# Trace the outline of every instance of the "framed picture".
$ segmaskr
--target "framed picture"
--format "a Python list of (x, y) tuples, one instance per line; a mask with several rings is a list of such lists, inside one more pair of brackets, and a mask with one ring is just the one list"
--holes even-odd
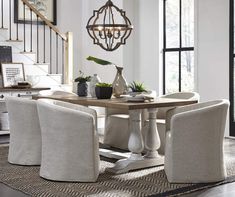
[(25, 76), (24, 72), (23, 63), (1, 63), (2, 79), (3, 83), (3, 87), (11, 87), (11, 86), (16, 84), (19, 81), (23, 81), (25, 80)]
[[(28, 0), (28, 2), (34, 6), (39, 12), (53, 24), (56, 25), (57, 21), (57, 9), (56, 0)], [(14, 22), (17, 23), (24, 23), (24, 9), (23, 2), (20, 0), (14, 0)], [(25, 8), (25, 18), (26, 24), (30, 24), (31, 23), (30, 19), (31, 20), (30, 10), (26, 5)], [(33, 23), (34, 24), (38, 23), (37, 22), (37, 18), (35, 14), (32, 15)], [(43, 22), (42, 22), (39, 17), (39, 24), (43, 24)]]

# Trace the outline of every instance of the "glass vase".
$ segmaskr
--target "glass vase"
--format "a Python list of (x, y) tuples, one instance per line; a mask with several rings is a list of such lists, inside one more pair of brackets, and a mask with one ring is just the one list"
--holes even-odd
[(112, 85), (113, 87), (113, 95), (117, 98), (118, 98), (122, 95), (127, 93), (128, 91), (128, 85), (125, 78), (124, 77), (122, 73), (123, 69), (123, 67), (116, 67), (117, 71), (116, 76)]

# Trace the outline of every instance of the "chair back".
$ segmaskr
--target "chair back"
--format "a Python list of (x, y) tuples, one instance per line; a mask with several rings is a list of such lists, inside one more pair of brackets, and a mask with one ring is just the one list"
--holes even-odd
[[(195, 92), (176, 92), (178, 93), (174, 93), (160, 96), (160, 98), (172, 98), (179, 99), (194, 100), (198, 100), (199, 103), (200, 98), (199, 94)], [(169, 110), (175, 108), (173, 107), (167, 107), (163, 108), (159, 108), (157, 115), (157, 118), (160, 119), (166, 119), (166, 112)]]
[(92, 109), (82, 105), (74, 104), (70, 103), (57, 100), (49, 99), (38, 99), (41, 101), (48, 104), (49, 105), (54, 106), (52, 105), (65, 108), (72, 110), (74, 110), (87, 113), (91, 115), (93, 117), (95, 124), (95, 128), (97, 131), (97, 114), (96, 110)]
[[(225, 99), (221, 99), (223, 100), (216, 100), (200, 103), (198, 103), (194, 104), (185, 106), (177, 107), (174, 109), (168, 111), (166, 116), (166, 131), (171, 130), (171, 126), (172, 118), (176, 115), (182, 113), (187, 113), (191, 115), (191, 114), (195, 113), (208, 114), (207, 120), (209, 121), (212, 116), (215, 116), (216, 119), (218, 119), (218, 121), (214, 121), (218, 124), (219, 124), (217, 128), (217, 126), (215, 126), (215, 130), (217, 130), (220, 134), (221, 132), (222, 137), (224, 136), (224, 132), (225, 128), (227, 113), (229, 106), (229, 101)], [(218, 130), (219, 128), (219, 132)]]
[(57, 90), (43, 90), (39, 92), (39, 95), (42, 96), (53, 96), (57, 95), (72, 96), (78, 96), (74, 93), (65, 91)]

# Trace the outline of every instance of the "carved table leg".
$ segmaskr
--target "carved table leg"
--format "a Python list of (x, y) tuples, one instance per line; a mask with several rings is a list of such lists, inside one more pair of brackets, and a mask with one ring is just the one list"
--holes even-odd
[(129, 111), (130, 119), (130, 134), (128, 144), (128, 148), (132, 153), (132, 157), (134, 157), (136, 158), (141, 156), (141, 152), (142, 152), (144, 148), (144, 144), (141, 129), (141, 110), (131, 110)]
[[(128, 145), (128, 147), (131, 152), (130, 158), (118, 160), (115, 164), (115, 166), (111, 168), (107, 168), (106, 170), (117, 174), (128, 172), (128, 171), (138, 169), (150, 167), (158, 165), (161, 165), (163, 162), (163, 158), (158, 156), (157, 151), (160, 145), (160, 142), (158, 134), (156, 128), (156, 110), (152, 112), (151, 112), (153, 116), (152, 115), (153, 120), (151, 120), (151, 124), (149, 126), (149, 130), (147, 136), (146, 142), (148, 151), (147, 155), (144, 158), (141, 154), (144, 148), (143, 139), (141, 131), (141, 110), (131, 110), (129, 111), (130, 117), (130, 135)], [(150, 139), (151, 135), (154, 139), (154, 137), (158, 136), (158, 140), (152, 139), (153, 140)], [(153, 122), (155, 118), (155, 128)], [(154, 133), (155, 130), (155, 135)]]
[(143, 156), (142, 158), (141, 152), (143, 151), (144, 147), (143, 139), (141, 131), (141, 110), (131, 110), (129, 111), (130, 119), (130, 135), (128, 145), (128, 147), (131, 152), (130, 158), (118, 160), (115, 164), (115, 166), (111, 168), (107, 168), (106, 170), (110, 172), (112, 172), (118, 174), (127, 172), (131, 170), (137, 169), (141, 168), (139, 166), (139, 161), (143, 161)]
[(147, 152), (145, 156), (143, 156), (147, 159), (151, 159), (155, 160), (157, 166), (158, 165), (164, 164), (164, 159), (161, 155), (160, 157), (157, 150), (160, 148), (160, 140), (159, 135), (157, 130), (156, 119), (157, 109), (151, 108), (153, 109), (148, 109), (149, 115), (149, 127), (145, 137), (145, 147), (147, 150)]

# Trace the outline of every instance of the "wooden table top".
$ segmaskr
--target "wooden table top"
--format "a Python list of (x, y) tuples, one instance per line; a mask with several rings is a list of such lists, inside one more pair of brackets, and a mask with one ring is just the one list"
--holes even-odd
[(162, 98), (155, 98), (154, 101), (150, 102), (149, 101), (143, 102), (127, 102), (122, 98), (102, 99), (91, 98), (87, 97), (69, 96), (56, 95), (54, 96), (33, 96), (33, 99), (37, 100), (38, 99), (53, 99), (71, 103), (76, 104), (78, 104), (88, 106), (106, 107), (111, 108), (124, 109), (131, 110), (140, 109), (155, 108), (164, 107), (179, 106), (193, 104), (199, 102), (196, 100), (186, 100), (182, 99)]

